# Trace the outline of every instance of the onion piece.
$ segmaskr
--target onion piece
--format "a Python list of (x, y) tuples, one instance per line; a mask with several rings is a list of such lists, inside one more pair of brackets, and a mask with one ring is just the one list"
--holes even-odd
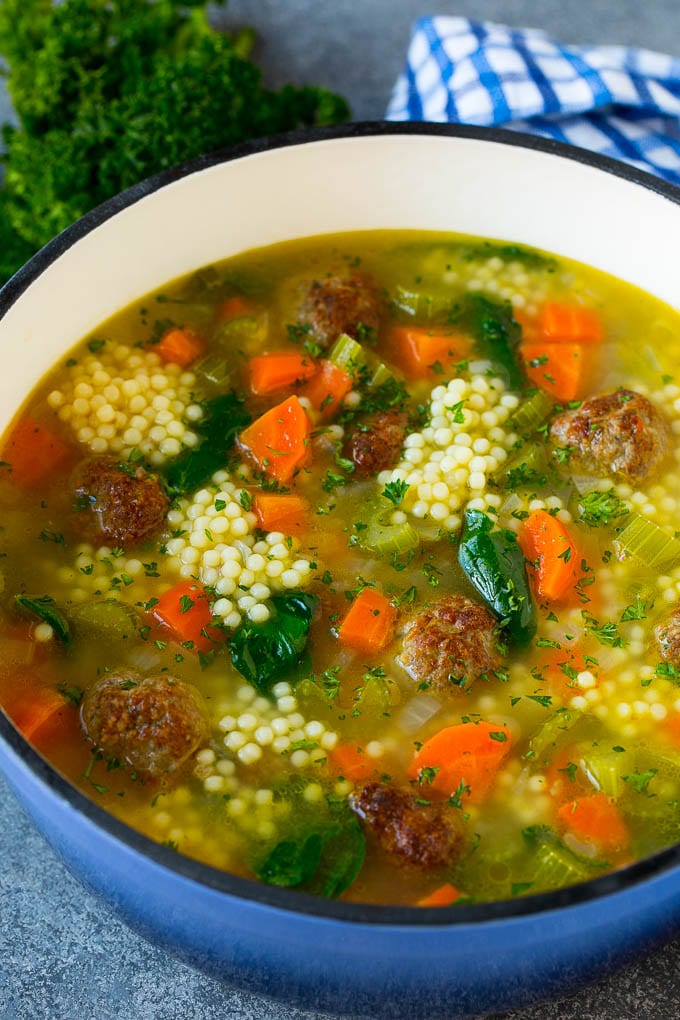
[(405, 733), (410, 734), (415, 732), (439, 712), (442, 706), (438, 699), (426, 692), (419, 692), (406, 703), (396, 720), (397, 726)]

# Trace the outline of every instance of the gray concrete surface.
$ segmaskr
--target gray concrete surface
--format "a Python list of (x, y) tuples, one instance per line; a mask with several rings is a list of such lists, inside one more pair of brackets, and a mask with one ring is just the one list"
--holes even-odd
[[(0, 777), (0, 1020), (218, 1020), (310, 1020), (313, 1016), (224, 987), (177, 962), (134, 935), (78, 885), (27, 821)], [(255, 54), (272, 86), (285, 81), (322, 83), (343, 93), (350, 101), (355, 119), (376, 119), (384, 112), (392, 84), (402, 64), (412, 21), (428, 13), (455, 13), (517, 25), (542, 27), (566, 42), (630, 44), (680, 54), (680, 3), (676, 0), (490, 0), (437, 0), (255, 0), (233, 0), (220, 16), (225, 25), (253, 24), (261, 37)], [(492, 1020), (671, 1020), (680, 1019), (680, 942), (678, 938), (653, 955), (590, 987), (574, 990), (576, 995)], [(4, 109), (0, 94), (0, 120)]]

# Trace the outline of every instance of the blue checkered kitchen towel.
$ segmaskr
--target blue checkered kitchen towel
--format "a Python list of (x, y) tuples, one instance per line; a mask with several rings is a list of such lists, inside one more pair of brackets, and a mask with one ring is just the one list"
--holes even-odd
[(424, 17), (414, 25), (405, 68), (394, 88), (386, 116), (391, 120), (415, 120), (505, 127), (567, 142), (629, 163), (680, 185), (680, 59), (659, 53), (616, 46), (563, 46), (538, 29), (520, 29), (458, 17)]

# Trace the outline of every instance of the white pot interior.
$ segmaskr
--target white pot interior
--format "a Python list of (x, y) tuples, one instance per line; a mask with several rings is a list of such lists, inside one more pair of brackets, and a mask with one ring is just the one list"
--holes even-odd
[(641, 287), (671, 304), (677, 304), (677, 237), (680, 232), (680, 206), (659, 193), (586, 164), (532, 148), (475, 138), (399, 134), (334, 138), (266, 150), (199, 170), (161, 187), (123, 209), (71, 245), (25, 290), (0, 321), (0, 345), (12, 353), (12, 371), (0, 375), (0, 429), (4, 428), (49, 366), (106, 318), (135, 299), (200, 266), (258, 246), (307, 235), (376, 228), (410, 228), (461, 232), (528, 244), (590, 264)]

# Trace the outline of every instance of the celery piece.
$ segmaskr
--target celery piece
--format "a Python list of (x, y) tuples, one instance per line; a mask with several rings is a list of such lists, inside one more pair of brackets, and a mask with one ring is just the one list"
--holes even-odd
[(434, 294), (416, 290), (401, 285), (397, 285), (392, 296), (392, 301), (398, 309), (414, 319), (421, 321), (429, 321), (435, 318), (445, 316), (450, 310), (454, 300), (450, 290), (443, 294)]
[(562, 740), (564, 734), (570, 732), (582, 718), (582, 713), (577, 710), (563, 708), (551, 715), (538, 729), (529, 742), (529, 757), (532, 763), (542, 767), (550, 764), (553, 751)]
[(545, 486), (548, 480), (547, 455), (545, 445), (533, 442), (525, 442), (504, 462), (494, 472), (490, 480), (493, 485), (500, 488), (508, 487), (514, 490), (528, 487), (533, 489)]
[(653, 567), (664, 572), (680, 564), (680, 540), (670, 535), (654, 522), (632, 511), (623, 527), (614, 540), (614, 544), (621, 559), (628, 555), (637, 557), (646, 567)]
[(522, 402), (508, 421), (507, 426), (513, 431), (523, 436), (531, 435), (547, 421), (554, 408), (554, 402), (543, 390), (538, 390)]
[(193, 371), (200, 376), (212, 383), (219, 385), (225, 384), (229, 381), (230, 375), (230, 369), (228, 359), (218, 353), (212, 353), (203, 358), (193, 366)]
[(367, 385), (372, 388), (378, 387), (395, 377), (390, 370), (383, 362), (379, 362), (376, 366), (371, 376), (368, 381)]
[(114, 598), (98, 600), (78, 605), (69, 611), (69, 616), (78, 636), (83, 635), (89, 637), (118, 640), (135, 633), (138, 621), (136, 611), (130, 606)]
[(366, 362), (366, 354), (361, 344), (346, 333), (341, 333), (330, 350), (328, 356), (329, 360), (346, 371), (350, 375), (354, 377)]
[(524, 829), (522, 834), (526, 842), (534, 849), (534, 861), (532, 872), (533, 883), (532, 891), (541, 891), (560, 888), (593, 877), (602, 866), (602, 862), (599, 864), (585, 861), (569, 850), (549, 826), (535, 825)]
[(597, 747), (591, 747), (580, 759), (580, 764), (584, 773), (595, 788), (614, 800), (618, 800), (626, 791), (626, 784), (622, 776), (629, 774), (633, 766), (631, 753), (627, 751), (620, 751), (608, 750)]
[(363, 548), (380, 556), (402, 555), (418, 547), (420, 540), (417, 532), (409, 522), (397, 524), (392, 523), (391, 515), (396, 507), (386, 499), (381, 497), (376, 500), (369, 502), (366, 525), (358, 533), (358, 544)]

